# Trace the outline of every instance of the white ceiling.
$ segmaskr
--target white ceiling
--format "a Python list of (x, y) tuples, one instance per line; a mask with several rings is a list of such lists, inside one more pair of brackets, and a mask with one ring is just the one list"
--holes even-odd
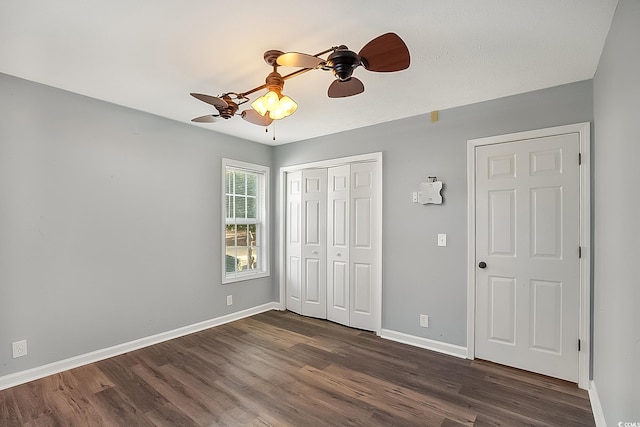
[[(276, 2), (199, 0), (108, 0), (2, 0), (0, 7), (0, 68), (1, 72), (238, 137), (266, 144), (282, 144), (495, 98), (592, 78), (595, 72), (617, 0), (335, 0), (310, 1), (282, 0)], [(395, 32), (408, 44), (412, 63), (408, 70), (387, 74), (369, 72), (361, 67), (353, 73), (365, 84), (366, 92), (349, 98), (329, 99), (325, 93), (333, 78), (330, 72), (316, 70), (287, 81), (283, 92), (297, 101), (300, 109), (292, 116), (277, 122), (277, 142), (264, 129), (236, 117), (210, 124), (192, 124), (190, 118), (216, 112), (212, 107), (189, 96), (194, 91), (216, 96), (228, 91), (243, 92), (260, 85), (271, 69), (263, 60), (263, 52), (272, 49), (313, 54), (343, 43), (356, 52), (373, 38), (387, 32)], [(281, 67), (282, 75), (295, 69)]]

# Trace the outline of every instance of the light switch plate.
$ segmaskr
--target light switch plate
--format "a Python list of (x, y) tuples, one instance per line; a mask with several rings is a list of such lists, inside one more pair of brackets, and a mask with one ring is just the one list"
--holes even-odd
[(447, 246), (447, 235), (445, 234), (438, 234), (438, 240), (437, 238), (438, 246)]

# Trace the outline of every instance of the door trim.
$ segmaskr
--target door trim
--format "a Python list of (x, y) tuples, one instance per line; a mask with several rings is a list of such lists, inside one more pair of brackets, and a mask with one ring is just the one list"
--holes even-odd
[(475, 179), (476, 169), (475, 148), (479, 146), (504, 143), (520, 140), (532, 139), (565, 134), (575, 133), (579, 134), (579, 150), (581, 154), (579, 206), (580, 215), (579, 244), (582, 250), (580, 261), (580, 294), (578, 328), (578, 337), (581, 343), (581, 349), (578, 354), (578, 386), (588, 391), (590, 381), (591, 331), (591, 204), (590, 181), (591, 177), (590, 164), (590, 122), (575, 124), (521, 132), (468, 140), (467, 145), (468, 240), (467, 283), (468, 288), (467, 299), (467, 342), (468, 358), (473, 360), (475, 353), (476, 288), (475, 277), (476, 242), (475, 215), (476, 211), (475, 200)]
[(383, 190), (382, 163), (383, 159), (382, 151), (364, 154), (287, 166), (279, 167), (279, 180), (278, 189), (279, 203), (276, 204), (279, 210), (279, 222), (278, 243), (279, 263), (278, 267), (279, 275), (279, 301), (278, 305), (280, 310), (286, 310), (286, 291), (285, 287), (286, 269), (286, 244), (285, 237), (286, 223), (286, 173), (294, 171), (312, 168), (326, 168), (360, 162), (375, 162), (377, 166), (377, 204), (374, 208), (378, 215), (379, 221), (378, 228), (375, 232), (379, 243), (379, 248), (376, 261), (378, 265), (378, 276), (375, 285), (374, 293), (375, 323), (375, 331), (378, 336), (382, 328), (382, 279), (383, 275), (382, 254), (382, 233), (383, 215), (382, 204)]

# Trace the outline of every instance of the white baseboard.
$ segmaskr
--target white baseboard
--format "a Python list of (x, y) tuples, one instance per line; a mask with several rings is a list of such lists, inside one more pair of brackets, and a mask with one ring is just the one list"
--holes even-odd
[(589, 396), (596, 426), (599, 427), (607, 427), (607, 425), (597, 391), (596, 386), (594, 381), (590, 381), (590, 387), (588, 391)]
[(278, 310), (280, 307), (279, 303), (272, 302), (216, 318), (135, 340), (55, 362), (19, 372), (0, 377), (0, 390), (5, 389), (61, 372), (149, 346), (224, 324), (260, 313), (272, 310)]
[(434, 351), (461, 358), (467, 358), (468, 354), (467, 348), (460, 346), (433, 340), (406, 334), (388, 329), (382, 329), (379, 335), (383, 338), (398, 342)]

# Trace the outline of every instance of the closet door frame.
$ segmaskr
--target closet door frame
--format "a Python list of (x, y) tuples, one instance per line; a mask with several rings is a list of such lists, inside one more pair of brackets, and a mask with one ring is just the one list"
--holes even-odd
[(279, 172), (278, 190), (279, 198), (278, 208), (279, 226), (278, 241), (279, 263), (278, 267), (279, 275), (279, 310), (286, 310), (286, 244), (285, 240), (286, 220), (286, 200), (287, 191), (286, 186), (287, 182), (286, 173), (309, 168), (327, 168), (359, 162), (371, 162), (376, 164), (376, 179), (375, 186), (377, 193), (375, 210), (378, 218), (377, 228), (375, 231), (379, 247), (377, 255), (378, 273), (374, 286), (375, 329), (376, 334), (380, 335), (382, 315), (382, 279), (383, 275), (382, 262), (382, 225), (383, 221), (382, 212), (382, 187), (383, 183), (382, 172), (382, 152), (376, 152), (359, 155), (280, 167)]

